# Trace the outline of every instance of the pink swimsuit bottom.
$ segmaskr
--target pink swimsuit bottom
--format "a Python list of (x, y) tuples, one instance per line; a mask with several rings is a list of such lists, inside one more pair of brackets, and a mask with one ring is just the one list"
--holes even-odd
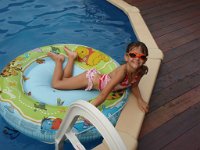
[[(84, 90), (91, 90), (93, 87), (93, 79), (96, 74), (101, 74), (95, 69), (90, 69), (92, 70), (88, 70), (86, 74), (86, 78), (88, 79), (88, 85), (86, 89)], [(112, 78), (108, 75), (110, 74), (105, 74), (101, 75), (101, 76), (99, 80), (99, 90), (102, 91), (106, 86), (111, 79)], [(126, 88), (132, 85), (133, 84), (129, 84), (128, 80), (128, 76), (126, 75), (125, 79), (112, 90), (114, 91)]]
[(90, 69), (92, 70), (88, 70), (86, 73), (86, 77), (88, 80), (88, 85), (85, 90), (87, 91), (92, 89), (93, 87), (93, 82), (94, 76), (97, 74), (101, 74), (95, 69)]

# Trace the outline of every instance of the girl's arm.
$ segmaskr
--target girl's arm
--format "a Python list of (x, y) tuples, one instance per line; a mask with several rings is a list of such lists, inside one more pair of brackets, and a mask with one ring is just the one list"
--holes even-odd
[(144, 101), (141, 95), (138, 85), (134, 86), (133, 85), (131, 90), (132, 92), (135, 96), (137, 100), (138, 105), (140, 109), (141, 110), (146, 113), (147, 112), (148, 112), (149, 107), (147, 103), (147, 102)]
[(106, 86), (97, 97), (96, 100), (92, 101), (92, 104), (97, 107), (98, 106), (103, 103), (109, 94), (114, 88), (115, 86), (123, 80), (125, 73), (124, 67), (120, 66), (122, 67), (117, 68), (113, 73), (116, 75), (114, 77), (113, 75), (110, 81)]

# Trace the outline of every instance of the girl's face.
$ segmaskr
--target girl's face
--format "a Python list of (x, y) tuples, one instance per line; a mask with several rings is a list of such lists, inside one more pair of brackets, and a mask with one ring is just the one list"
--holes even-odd
[(127, 63), (131, 68), (135, 70), (136, 69), (137, 69), (143, 65), (146, 61), (147, 60), (145, 55), (143, 54), (140, 47), (134, 47), (129, 51), (130, 52), (125, 55), (125, 59)]

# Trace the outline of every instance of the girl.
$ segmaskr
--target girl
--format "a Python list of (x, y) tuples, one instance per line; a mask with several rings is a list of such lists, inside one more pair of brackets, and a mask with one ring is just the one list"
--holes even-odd
[(55, 68), (52, 81), (52, 87), (57, 89), (66, 90), (80, 89), (84, 88), (87, 90), (96, 89), (101, 91), (99, 95), (97, 96), (96, 100), (91, 103), (96, 107), (103, 103), (111, 91), (115, 91), (130, 87), (133, 94), (136, 96), (139, 108), (146, 113), (148, 110), (148, 105), (143, 99), (138, 88), (138, 84), (143, 75), (147, 73), (148, 69), (144, 64), (146, 62), (148, 54), (148, 50), (145, 44), (141, 42), (137, 42), (135, 43), (130, 43), (127, 48), (125, 56), (124, 56), (126, 63), (120, 66), (108, 74), (100, 74), (96, 69), (92, 69), (85, 72), (76, 76), (72, 77), (73, 66), (75, 61), (77, 57), (77, 53), (71, 51), (66, 47), (63, 48), (68, 56), (68, 62), (64, 70), (62, 69), (62, 65), (64, 61), (64, 55), (58, 55), (50, 52), (46, 54), (54, 60), (56, 65)]

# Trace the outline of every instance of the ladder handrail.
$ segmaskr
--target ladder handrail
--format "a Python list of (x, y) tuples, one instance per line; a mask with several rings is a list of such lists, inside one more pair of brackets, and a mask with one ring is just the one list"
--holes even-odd
[(79, 116), (82, 116), (93, 124), (102, 135), (106, 142), (109, 148), (113, 150), (126, 150), (126, 147), (123, 141), (114, 127), (106, 117), (94, 106), (88, 102), (81, 100), (74, 103), (70, 106), (66, 116), (64, 117), (60, 127), (57, 133), (55, 138), (56, 150), (61, 150), (63, 147), (63, 143), (66, 137), (67, 138), (68, 138), (70, 142), (71, 142), (75, 149), (83, 150), (85, 149), (78, 139), (72, 131), (72, 128)]

